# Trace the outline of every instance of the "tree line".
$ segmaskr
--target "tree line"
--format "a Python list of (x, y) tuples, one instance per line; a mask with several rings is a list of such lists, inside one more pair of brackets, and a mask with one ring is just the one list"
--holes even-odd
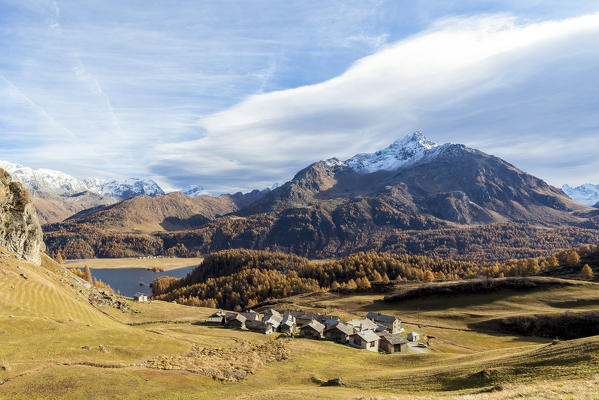
[(581, 279), (594, 279), (593, 268), (597, 269), (599, 265), (599, 246), (584, 245), (579, 248), (563, 251), (552, 256), (509, 260), (503, 263), (479, 263), (405, 254), (360, 252), (338, 260), (312, 261), (296, 255), (277, 252), (237, 249), (215, 252), (206, 257), (200, 265), (184, 278), (160, 277), (151, 284), (154, 298), (183, 304), (225, 308), (248, 307), (268, 299), (275, 299), (313, 291), (336, 289), (368, 290), (373, 282), (407, 281), (428, 282), (435, 280), (461, 280), (481, 277), (494, 278), (543, 274), (565, 268), (575, 269)]

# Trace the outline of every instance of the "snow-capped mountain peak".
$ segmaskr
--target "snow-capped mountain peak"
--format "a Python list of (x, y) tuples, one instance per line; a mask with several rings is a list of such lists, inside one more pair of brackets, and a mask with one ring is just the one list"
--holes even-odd
[(4, 161), (0, 161), (0, 167), (8, 172), (14, 180), (21, 183), (26, 190), (33, 192), (48, 193), (63, 196), (68, 196), (87, 191), (105, 196), (122, 198), (122, 199), (144, 194), (151, 196), (155, 196), (165, 194), (158, 184), (150, 179), (142, 179), (132, 178), (121, 181), (96, 178), (88, 178), (82, 181), (74, 177), (63, 172), (43, 168), (35, 169), (15, 163)]
[(87, 186), (89, 191), (108, 196), (123, 198), (128, 198), (140, 195), (156, 196), (166, 194), (156, 182), (151, 179), (130, 178), (122, 181), (103, 179), (91, 177), (84, 180), (84, 182)]
[(382, 170), (394, 170), (406, 165), (411, 164), (421, 159), (432, 150), (436, 149), (439, 145), (428, 139), (420, 132), (416, 132), (399, 139), (395, 141), (389, 146), (374, 153), (360, 153), (349, 159), (343, 163), (358, 172), (366, 173), (370, 173)]
[(14, 180), (21, 183), (27, 191), (49, 193), (61, 195), (70, 195), (88, 190), (85, 184), (76, 178), (62, 172), (48, 169), (35, 169), (18, 164), (5, 161), (0, 161), (0, 167), (8, 172)]
[(182, 194), (183, 193), (190, 196), (195, 197), (206, 194), (208, 194), (204, 187), (197, 185), (190, 185), (181, 190)]
[(599, 185), (588, 184), (584, 184), (576, 187), (571, 187), (567, 184), (562, 187), (562, 189), (569, 197), (578, 202), (587, 205), (591, 206), (595, 206), (599, 204)]

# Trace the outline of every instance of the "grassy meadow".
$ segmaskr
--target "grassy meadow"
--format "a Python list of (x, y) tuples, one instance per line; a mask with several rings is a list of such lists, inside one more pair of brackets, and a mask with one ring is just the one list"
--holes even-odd
[[(407, 330), (415, 330), (428, 338), (431, 352), (427, 354), (385, 355), (358, 350), (330, 342), (288, 338), (200, 325), (213, 310), (157, 301), (146, 303), (130, 303), (130, 310), (122, 311), (109, 306), (92, 307), (82, 281), (48, 258), (40, 268), (8, 256), (0, 257), (0, 399), (282, 399), (424, 399), (428, 398), (477, 399), (539, 398), (592, 399), (599, 397), (599, 337), (562, 341), (471, 330), (471, 324), (495, 317), (597, 309), (599, 304), (599, 285), (579, 282), (524, 292), (497, 292), (492, 294), (441, 298), (433, 297), (394, 303), (382, 303), (383, 294), (340, 295), (322, 292), (289, 297), (274, 307), (336, 312), (346, 318), (363, 316), (369, 311), (379, 311), (400, 316)], [(324, 387), (322, 382), (340, 376), (347, 385), (341, 387)], [(215, 372), (226, 374), (226, 378), (215, 376)]]

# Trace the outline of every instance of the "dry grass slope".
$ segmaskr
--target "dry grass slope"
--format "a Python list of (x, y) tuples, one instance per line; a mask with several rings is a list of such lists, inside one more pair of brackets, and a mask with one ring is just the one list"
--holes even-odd
[[(291, 340), (197, 324), (215, 310), (161, 302), (131, 303), (131, 311), (125, 312), (106, 306), (97, 309), (88, 304), (85, 286), (72, 275), (47, 257), (40, 268), (10, 257), (0, 258), (0, 399), (204, 399), (227, 398), (252, 399), (324, 399), (473, 398), (508, 399), (523, 393), (525, 397), (593, 399), (599, 392), (596, 375), (599, 361), (599, 336), (551, 344), (551, 340), (467, 330), (468, 324), (492, 317), (563, 310), (564, 304), (575, 310), (596, 310), (599, 299), (597, 285), (585, 284), (521, 293), (495, 293), (467, 298), (413, 300), (392, 304), (381, 302), (383, 294), (337, 296), (331, 293), (306, 294), (283, 300), (279, 306), (338, 312), (346, 317), (359, 316), (371, 310), (393, 313), (414, 324), (405, 326), (429, 336), (433, 352), (429, 354), (383, 355), (357, 350), (330, 342), (301, 339)], [(321, 382), (339, 376), (348, 384), (343, 387), (320, 387)], [(244, 379), (233, 382), (220, 380), (231, 376)], [(576, 385), (565, 384), (576, 378)]]

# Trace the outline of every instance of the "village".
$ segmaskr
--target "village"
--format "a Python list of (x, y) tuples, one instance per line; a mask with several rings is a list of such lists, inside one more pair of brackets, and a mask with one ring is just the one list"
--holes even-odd
[(231, 329), (247, 330), (264, 334), (282, 333), (292, 337), (298, 337), (319, 340), (330, 340), (359, 349), (386, 354), (407, 354), (409, 349), (421, 349), (426, 348), (425, 344), (419, 342), (421, 336), (415, 332), (406, 333), (401, 326), (401, 321), (398, 317), (373, 312), (369, 312), (364, 319), (355, 319), (345, 322), (337, 316), (296, 310), (285, 310), (283, 314), (273, 309), (268, 309), (261, 314), (255, 311), (235, 312), (218, 311), (213, 314), (205, 321), (205, 325), (222, 326)]

